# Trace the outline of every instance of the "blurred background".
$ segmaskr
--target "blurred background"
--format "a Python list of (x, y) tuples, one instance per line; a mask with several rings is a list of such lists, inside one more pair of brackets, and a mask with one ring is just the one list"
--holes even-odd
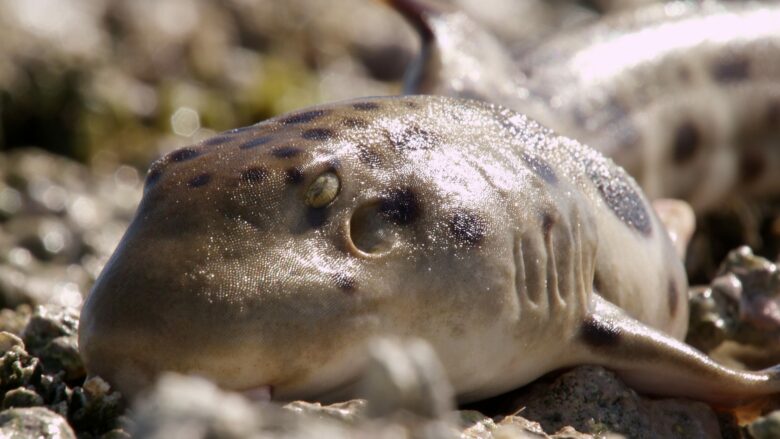
[[(6, 149), (33, 146), (59, 153), (86, 163), (117, 161), (145, 167), (153, 156), (219, 131), (248, 124), (311, 104), (360, 96), (398, 94), (403, 74), (419, 45), (416, 35), (397, 13), (381, 0), (24, 0), (0, 0), (0, 147)], [(613, 9), (615, 0), (595, 2), (524, 0), (453, 0), (509, 42), (525, 44), (569, 22), (594, 14), (599, 5)], [(641, 3), (649, 0), (620, 0), (624, 3)]]
[(380, 2), (353, 0), (330, 1), (184, 0), (2, 0), (0, 6), (0, 144), (5, 149), (35, 146), (89, 163), (118, 161), (144, 167), (155, 155), (229, 128), (245, 125), (310, 104), (359, 96), (398, 93), (401, 76), (415, 49), (415, 35), (394, 12)]

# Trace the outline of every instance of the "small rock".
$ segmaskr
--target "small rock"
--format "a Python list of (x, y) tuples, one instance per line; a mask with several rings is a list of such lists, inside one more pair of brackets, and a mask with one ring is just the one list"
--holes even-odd
[(780, 437), (780, 410), (771, 413), (754, 421), (746, 427), (754, 439), (774, 439)]
[(764, 258), (754, 255), (749, 247), (741, 247), (730, 252), (722, 264), (716, 277), (708, 288), (693, 290), (691, 297), (691, 316), (687, 342), (716, 358), (719, 362), (740, 368), (760, 369), (776, 364), (780, 358), (780, 271), (776, 265)]
[(14, 408), (29, 407), (42, 406), (44, 402), (43, 398), (34, 391), (21, 387), (6, 392), (2, 402), (3, 409)]
[(85, 381), (85, 382), (82, 386), (86, 394), (93, 398), (101, 398), (106, 396), (110, 393), (111, 387), (106, 381), (99, 377), (91, 377)]
[(370, 360), (358, 386), (358, 393), (368, 400), (367, 414), (372, 417), (381, 417), (403, 410), (428, 419), (442, 419), (454, 410), (454, 392), (446, 376), (444, 369), (435, 353), (428, 343), (420, 339), (402, 340), (383, 338), (370, 343)]
[[(97, 437), (106, 432), (118, 429), (121, 424), (120, 416), (125, 410), (124, 402), (118, 393), (112, 392), (107, 383), (97, 377), (89, 379), (80, 387), (69, 388), (67, 383), (62, 380), (67, 372), (61, 369), (45, 371), (37, 357), (31, 355), (25, 350), (23, 342), (6, 333), (0, 333), (0, 340), (6, 340), (10, 347), (0, 358), (0, 398), (4, 408), (44, 405), (51, 411), (67, 418), (71, 424), (79, 433)], [(59, 336), (55, 340), (65, 337)]]
[[(732, 317), (736, 311), (733, 301), (729, 300), (728, 296), (724, 296), (715, 282), (713, 287), (692, 289), (689, 303), (690, 313), (689, 327), (685, 342), (704, 352), (710, 352), (722, 344), (727, 338), (731, 330), (728, 326), (734, 321)], [(725, 283), (728, 279), (721, 278), (721, 283)]]
[(736, 277), (741, 285), (740, 294), (735, 298), (739, 303), (739, 317), (744, 326), (749, 326), (752, 331), (758, 334), (743, 335), (743, 338), (750, 339), (751, 335), (759, 340), (758, 343), (762, 343), (768, 336), (773, 336), (776, 341), (780, 336), (780, 272), (776, 264), (764, 258), (754, 255), (749, 247), (743, 246), (729, 253), (719, 270), (718, 276), (731, 275)]
[(43, 407), (33, 407), (29, 408), (14, 408), (0, 412), (0, 437), (11, 439), (24, 439), (29, 438), (52, 439), (76, 439), (76, 435), (63, 417)]
[(355, 423), (364, 418), (366, 407), (366, 401), (361, 399), (352, 400), (323, 406), (322, 404), (316, 402), (298, 401), (294, 401), (283, 406), (286, 409), (298, 413), (330, 418), (349, 423)]
[(466, 439), (488, 439), (493, 437), (493, 432), (498, 427), (492, 418), (486, 416), (480, 412), (475, 410), (464, 410), (459, 412), (460, 418), (460, 426), (462, 430), (461, 438)]
[(79, 432), (86, 431), (97, 433), (109, 431), (120, 427), (119, 417), (125, 411), (125, 404), (121, 395), (117, 392), (111, 392), (110, 386), (102, 379), (98, 377), (91, 377), (80, 387), (75, 387), (70, 398), (69, 421)]
[[(594, 435), (577, 432), (574, 428), (568, 426), (560, 429), (554, 434), (548, 435), (544, 432), (539, 423), (531, 421), (520, 416), (507, 416), (498, 424), (496, 429), (492, 433), (492, 437), (498, 439), (533, 439), (540, 438), (563, 439), (593, 439)], [(619, 435), (601, 434), (594, 436), (600, 438), (623, 437)]]
[(54, 370), (60, 370), (64, 372), (64, 379), (67, 381), (73, 381), (84, 377), (86, 373), (83, 362), (79, 353), (78, 348), (77, 340), (75, 336), (62, 336), (53, 339), (44, 349), (40, 356), (43, 361), (45, 366)]
[[(612, 435), (608, 433), (594, 436), (590, 434), (581, 433), (570, 427), (565, 427), (551, 435), (546, 434), (538, 422), (531, 421), (523, 417), (516, 415), (505, 416), (498, 424), (490, 418), (485, 417), (481, 415), (483, 419), (463, 430), (461, 435), (461, 439), (540, 439), (544, 438), (559, 439), (592, 439), (595, 437), (601, 438), (624, 437), (619, 435)], [(468, 413), (468, 417), (472, 417), (471, 413), (479, 414), (479, 412), (469, 411), (464, 411), (462, 415)]]
[(25, 342), (32, 352), (47, 345), (53, 339), (57, 337), (77, 335), (78, 321), (78, 313), (75, 309), (53, 305), (37, 307), (22, 335)]
[(9, 332), (16, 335), (20, 335), (28, 323), (32, 313), (32, 308), (28, 305), (25, 304), (17, 306), (15, 310), (5, 309), (0, 310), (0, 330)]
[(717, 417), (711, 409), (703, 403), (681, 399), (649, 399), (640, 396), (616, 377), (614, 373), (598, 366), (581, 366), (559, 376), (552, 383), (537, 382), (514, 400), (513, 407), (524, 407), (523, 417), (540, 423), (545, 432), (553, 433), (568, 425), (581, 432), (597, 435), (617, 433), (633, 438), (675, 438), (703, 438), (718, 437), (720, 433)]
[(37, 307), (22, 335), (30, 353), (40, 358), (46, 370), (55, 371), (65, 371), (65, 379), (69, 381), (79, 379), (85, 376), (85, 369), (78, 351), (77, 333), (78, 321), (78, 311), (69, 307), (62, 307), (54, 305), (46, 305)]
[(211, 382), (201, 378), (183, 376), (172, 374), (165, 374), (159, 380), (150, 394), (136, 401), (134, 418), (135, 424), (130, 433), (134, 436), (148, 438), (186, 437), (193, 438), (235, 438), (250, 437), (259, 427), (259, 414), (247, 400), (238, 395), (221, 391)]
[[(211, 382), (201, 378), (183, 376), (170, 373), (162, 376), (149, 393), (136, 400), (129, 430), (134, 437), (154, 438), (184, 437), (196, 439), (271, 438), (300, 439), (308, 438), (335, 439), (346, 437), (375, 437), (387, 439), (398, 439), (442, 437), (441, 430), (433, 421), (411, 431), (408, 426), (393, 420), (385, 419), (367, 420), (355, 414), (363, 410), (364, 401), (356, 400), (330, 406), (296, 401), (282, 408), (274, 403), (252, 403), (240, 394), (221, 390)], [(457, 437), (453, 429), (448, 431), (447, 438)]]
[(6, 352), (17, 346), (23, 349), (25, 348), (24, 343), (20, 338), (13, 334), (5, 331), (1, 331), (0, 334), (0, 352)]
[(0, 359), (0, 393), (4, 398), (4, 393), (18, 387), (27, 386), (36, 382), (41, 378), (41, 367), (38, 359), (29, 355), (22, 346), (16, 345), (5, 351)]

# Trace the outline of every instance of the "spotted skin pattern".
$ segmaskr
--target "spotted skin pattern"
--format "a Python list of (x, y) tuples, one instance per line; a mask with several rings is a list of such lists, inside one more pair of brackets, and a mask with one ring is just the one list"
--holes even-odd
[(772, 198), (780, 194), (780, 179), (775, 178), (780, 167), (780, 126), (772, 119), (780, 103), (780, 4), (752, 2), (719, 4), (715, 2), (668, 2), (609, 16), (576, 30), (551, 37), (519, 55), (514, 55), (493, 36), (464, 13), (433, 0), (390, 0), (420, 32), (424, 47), (406, 86), (407, 92), (481, 99), (517, 110), (562, 134), (588, 144), (610, 157), (635, 177), (650, 198), (669, 197), (688, 200), (699, 213), (718, 208), (730, 197)]
[[(641, 390), (729, 403), (780, 390), (774, 372), (739, 372), (724, 368), (679, 341), (687, 331), (687, 302), (675, 296), (688, 288), (684, 271), (663, 228), (632, 178), (599, 153), (575, 141), (557, 135), (513, 111), (477, 101), (421, 96), (367, 99), (326, 105), (275, 118), (169, 154), (152, 165), (141, 205), (124, 238), (97, 281), (82, 310), (79, 344), (87, 368), (130, 394), (164, 370), (201, 374), (228, 388), (242, 390), (271, 385), (277, 398), (335, 398), (345, 395), (361, 373), (369, 340), (376, 335), (414, 336), (428, 340), (439, 355), (460, 401), (479, 400), (519, 387), (554, 369), (587, 363), (608, 365)], [(336, 174), (340, 183), (337, 195), (320, 209), (305, 205), (307, 190), (320, 174)], [(279, 154), (280, 148), (295, 147), (296, 154)], [(362, 120), (359, 128), (344, 120)]]

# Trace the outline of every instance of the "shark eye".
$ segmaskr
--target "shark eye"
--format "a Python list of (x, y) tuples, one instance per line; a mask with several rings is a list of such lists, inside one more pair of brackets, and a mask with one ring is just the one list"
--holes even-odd
[(332, 202), (338, 195), (340, 188), (340, 181), (338, 176), (332, 171), (328, 171), (318, 176), (307, 189), (304, 199), (305, 204), (313, 208), (319, 208), (324, 207)]

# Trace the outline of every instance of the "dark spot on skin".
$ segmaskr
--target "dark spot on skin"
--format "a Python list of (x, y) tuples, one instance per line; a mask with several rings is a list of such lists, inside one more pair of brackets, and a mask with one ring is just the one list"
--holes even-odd
[(306, 223), (312, 228), (316, 229), (321, 227), (328, 222), (328, 210), (325, 208), (307, 208), (305, 215)]
[(354, 277), (341, 273), (334, 275), (333, 280), (337, 287), (342, 290), (349, 293), (354, 292), (356, 289), (357, 283)]
[(227, 135), (220, 135), (218, 136), (212, 137), (204, 141), (203, 144), (205, 146), (211, 146), (221, 144), (226, 142), (232, 140), (233, 136)]
[(586, 163), (586, 170), (591, 180), (608, 206), (622, 222), (644, 235), (649, 237), (652, 233), (652, 226), (649, 214), (644, 202), (626, 176), (622, 171), (609, 165), (605, 159), (597, 160), (591, 160)]
[(377, 110), (381, 107), (378, 103), (370, 102), (360, 102), (362, 103), (357, 103), (353, 104), (353, 108), (356, 110), (363, 111), (370, 111)]
[(323, 141), (331, 139), (335, 136), (335, 131), (331, 129), (325, 128), (312, 128), (314, 129), (305, 130), (301, 135), (302, 139), (311, 140)]
[(481, 243), (487, 232), (487, 224), (481, 217), (473, 213), (465, 211), (461, 211), (454, 214), (449, 223), (449, 231), (458, 243), (468, 246), (475, 246)]
[(293, 167), (285, 170), (285, 177), (287, 182), (293, 184), (300, 184), (304, 180), (304, 176), (302, 170), (297, 167)]
[(691, 121), (686, 121), (678, 127), (675, 133), (672, 152), (674, 162), (679, 165), (686, 163), (694, 157), (701, 141), (701, 135), (695, 124)]
[(271, 136), (261, 136), (247, 141), (239, 145), (239, 149), (245, 150), (254, 148), (263, 145), (267, 143), (271, 140)]
[(211, 175), (204, 173), (193, 178), (188, 182), (188, 186), (192, 188), (195, 188), (203, 186), (207, 184), (211, 179)]
[(371, 147), (361, 144), (357, 146), (358, 159), (364, 164), (372, 168), (378, 167), (381, 162), (381, 155), (371, 148)]
[(267, 177), (267, 172), (265, 168), (259, 167), (254, 167), (244, 170), (241, 174), (241, 180), (248, 182), (260, 182), (264, 181)]
[(668, 303), (670, 315), (674, 316), (677, 311), (679, 299), (679, 295), (676, 284), (673, 279), (670, 279), (668, 285)]
[(600, 320), (593, 316), (589, 316), (582, 324), (579, 335), (585, 343), (593, 347), (611, 347), (616, 345), (620, 342), (621, 336), (620, 329), (610, 322)]
[(182, 148), (171, 153), (169, 156), (170, 161), (175, 162), (181, 162), (189, 160), (194, 158), (200, 155), (200, 152), (194, 149), (190, 148)]
[(324, 110), (312, 110), (310, 111), (304, 112), (292, 115), (286, 118), (281, 120), (281, 123), (285, 125), (290, 125), (307, 123), (317, 119), (328, 113)]
[(379, 212), (391, 221), (401, 225), (410, 224), (420, 216), (420, 205), (414, 192), (408, 188), (403, 189), (397, 189), (384, 196), (380, 204)]
[(362, 119), (354, 118), (347, 118), (342, 121), (343, 125), (349, 128), (362, 129), (364, 129), (368, 127), (368, 122)]
[(272, 149), (271, 153), (274, 157), (281, 158), (291, 158), (297, 156), (302, 153), (302, 149), (292, 146), (282, 146)]
[(547, 162), (539, 158), (523, 153), (522, 158), (526, 164), (536, 175), (540, 177), (546, 182), (550, 184), (557, 184), (558, 179), (553, 170)]
[(152, 187), (159, 180), (162, 175), (162, 170), (158, 168), (153, 168), (155, 169), (150, 169), (146, 177), (145, 186), (147, 188)]
[(713, 77), (719, 82), (730, 82), (741, 81), (749, 78), (750, 70), (750, 63), (747, 57), (740, 56), (732, 56), (715, 63), (712, 70)]
[(764, 152), (759, 148), (747, 148), (740, 152), (739, 161), (739, 165), (740, 179), (741, 183), (746, 184), (752, 183), (760, 179), (766, 170), (767, 164), (766, 158)]
[(403, 152), (407, 151), (426, 150), (430, 149), (437, 145), (440, 139), (434, 134), (415, 125), (407, 128), (399, 134), (389, 134), (390, 141), (395, 149)]
[(547, 240), (552, 232), (552, 229), (555, 224), (555, 220), (553, 216), (549, 214), (545, 213), (542, 219), (542, 230), (544, 235)]

